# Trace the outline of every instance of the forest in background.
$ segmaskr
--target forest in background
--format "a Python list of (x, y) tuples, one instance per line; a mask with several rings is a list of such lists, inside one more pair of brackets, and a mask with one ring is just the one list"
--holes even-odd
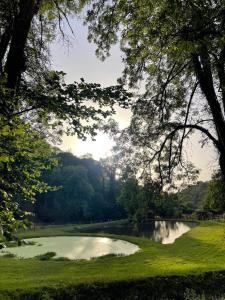
[(98, 161), (93, 159), (89, 154), (79, 158), (68, 152), (64, 152), (58, 151), (57, 155), (58, 165), (51, 170), (44, 171), (41, 177), (44, 182), (54, 189), (46, 193), (39, 194), (34, 206), (31, 210), (35, 215), (35, 222), (62, 224), (63, 223), (86, 223), (127, 218), (134, 221), (141, 222), (155, 217), (170, 218), (181, 218), (199, 211), (207, 211), (222, 212), (221, 207), (215, 204), (210, 206), (213, 200), (211, 189), (212, 182), (215, 186), (215, 181), (210, 182), (198, 182), (194, 185), (191, 185), (179, 192), (173, 193), (161, 192), (158, 188), (157, 184), (149, 183), (140, 184), (136, 178), (119, 178), (116, 174), (116, 169), (114, 165), (110, 164), (108, 159)]
[(42, 178), (48, 185), (56, 187), (56, 190), (48, 193), (39, 195), (35, 204), (35, 212), (38, 219), (44, 222), (68, 223), (79, 222), (86, 222), (112, 220), (124, 218), (126, 214), (123, 208), (116, 200), (120, 189), (119, 184), (115, 177), (114, 169), (107, 166), (87, 156), (82, 158), (78, 158), (70, 153), (59, 152), (57, 156), (60, 164), (52, 170), (43, 173)]

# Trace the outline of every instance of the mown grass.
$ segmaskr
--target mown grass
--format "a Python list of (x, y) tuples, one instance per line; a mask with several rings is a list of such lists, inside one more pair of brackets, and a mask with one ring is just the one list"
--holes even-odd
[[(12, 291), (16, 289), (28, 289), (48, 287), (54, 287), (96, 283), (106, 283), (119, 281), (136, 280), (142, 280), (150, 277), (161, 276), (199, 274), (210, 271), (220, 271), (225, 270), (225, 238), (224, 223), (220, 222), (210, 222), (203, 222), (177, 240), (171, 245), (164, 245), (142, 238), (123, 236), (118, 236), (107, 234), (100, 236), (105, 236), (127, 240), (139, 246), (141, 250), (134, 255), (121, 257), (107, 256), (100, 259), (93, 259), (89, 261), (84, 261), (50, 260), (42, 261), (35, 259), (30, 259), (22, 260), (5, 257), (0, 259), (0, 291)], [(69, 225), (67, 226), (50, 226), (42, 228), (38, 228), (34, 231), (20, 232), (20, 238), (61, 235), (78, 235), (78, 230), (75, 225)]]

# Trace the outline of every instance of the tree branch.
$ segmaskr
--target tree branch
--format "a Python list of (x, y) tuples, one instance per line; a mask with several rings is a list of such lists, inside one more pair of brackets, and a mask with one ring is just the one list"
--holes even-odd
[[(188, 119), (191, 106), (192, 102), (193, 99), (197, 88), (199, 84), (199, 82), (197, 81), (194, 86), (192, 92), (190, 96), (189, 102), (187, 108), (186, 116), (185, 117), (184, 126), (186, 126)], [(184, 127), (182, 136), (180, 144), (180, 158), (181, 156), (181, 155), (183, 147), (183, 143), (185, 135), (186, 127)]]
[(170, 135), (173, 134), (179, 130), (186, 128), (195, 129), (202, 132), (203, 133), (213, 142), (215, 146), (219, 149), (219, 143), (217, 139), (205, 128), (196, 124), (185, 124), (187, 125), (183, 124), (185, 125), (178, 125), (170, 134)]
[(68, 26), (69, 26), (69, 27), (73, 35), (74, 33), (74, 32), (71, 26), (67, 16), (66, 14), (61, 8), (57, 1), (58, 0), (53, 0), (54, 3), (56, 7), (58, 12), (59, 22), (59, 26), (60, 30), (64, 37), (64, 34), (61, 28), (61, 19), (62, 21), (61, 14), (62, 14), (66, 21)]

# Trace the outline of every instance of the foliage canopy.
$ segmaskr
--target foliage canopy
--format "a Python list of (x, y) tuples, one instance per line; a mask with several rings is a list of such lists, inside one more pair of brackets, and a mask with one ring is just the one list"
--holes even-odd
[(225, 121), (224, 117), (225, 105), (225, 21), (224, 13), (225, 5), (224, 0), (215, 1), (199, 0), (184, 1), (178, 0), (167, 1), (163, 0), (157, 1), (145, 0), (125, 1), (121, 0), (105, 1), (89, 0), (90, 6), (86, 19), (89, 27), (89, 39), (97, 45), (97, 55), (104, 59), (109, 53), (111, 45), (120, 42), (125, 67), (121, 81), (134, 89), (141, 82), (145, 82), (145, 91), (132, 107), (133, 115), (130, 126), (122, 134), (126, 137), (119, 142), (125, 144), (130, 157), (134, 158), (139, 157), (139, 165), (141, 169), (147, 170), (149, 166), (159, 173), (161, 183), (172, 182), (173, 175), (177, 175), (176, 181), (180, 179), (180, 168), (186, 171), (184, 176), (188, 177), (193, 168), (185, 159), (185, 142), (194, 131), (199, 131), (202, 135), (202, 145), (210, 141), (214, 146), (218, 154), (221, 171), (225, 177)]

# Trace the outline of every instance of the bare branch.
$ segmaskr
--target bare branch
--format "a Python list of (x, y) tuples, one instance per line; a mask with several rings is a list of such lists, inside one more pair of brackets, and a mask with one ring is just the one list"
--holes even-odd
[[(61, 8), (57, 1), (58, 0), (53, 0), (54, 3), (57, 9), (59, 18), (59, 25), (61, 33), (63, 32), (61, 28), (61, 21), (62, 19), (61, 14), (62, 14), (66, 21), (68, 26), (69, 26), (69, 27), (73, 35), (74, 33), (74, 32), (71, 26), (67, 16), (66, 14)], [(63, 35), (64, 37), (64, 32)]]
[[(185, 117), (184, 126), (187, 124), (188, 119), (191, 106), (192, 102), (193, 99), (197, 88), (199, 84), (199, 82), (197, 81), (194, 86), (191, 94), (190, 97), (187, 108), (186, 116)], [(181, 157), (183, 147), (183, 143), (185, 135), (186, 127), (184, 127), (182, 137), (181, 140), (180, 145), (180, 149), (179, 153), (180, 152), (179, 156)], [(179, 159), (180, 161), (180, 158)]]

